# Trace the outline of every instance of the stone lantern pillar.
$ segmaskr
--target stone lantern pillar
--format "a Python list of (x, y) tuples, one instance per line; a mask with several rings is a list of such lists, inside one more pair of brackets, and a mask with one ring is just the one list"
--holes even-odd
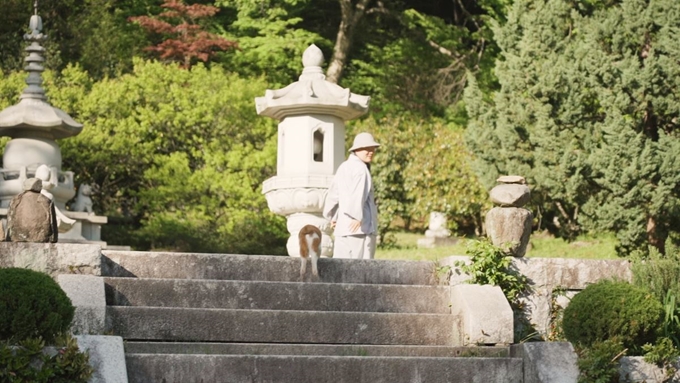
[(42, 85), (43, 57), (45, 50), (40, 44), (48, 38), (42, 32), (42, 19), (38, 16), (36, 2), (36, 10), (29, 23), (30, 32), (23, 37), (31, 43), (26, 49), (27, 54), (25, 70), (29, 73), (26, 80), (27, 86), (20, 96), (20, 101), (16, 104), (0, 111), (0, 136), (12, 137), (5, 147), (0, 170), (0, 218), (6, 215), (12, 198), (22, 192), (23, 181), (28, 178), (37, 177), (36, 172), (41, 165), (47, 166), (45, 177), (50, 184), (49, 193), (53, 196), (54, 206), (75, 222), (59, 235), (59, 241), (76, 242), (100, 242), (100, 226), (106, 223), (106, 217), (96, 216), (92, 214), (66, 211), (66, 203), (76, 195), (73, 172), (62, 170), (62, 158), (60, 148), (55, 140), (75, 136), (82, 131), (83, 125), (74, 120), (62, 110), (54, 107), (49, 103)]
[(270, 210), (287, 218), (287, 228), (290, 234), (287, 244), (288, 255), (299, 256), (298, 233), (305, 224), (312, 224), (320, 228), (323, 234), (322, 243), (322, 256), (332, 256), (331, 227), (321, 214), (325, 197), (336, 170), (345, 159), (345, 121), (356, 118), (367, 112), (370, 97), (355, 94), (333, 83), (326, 81), (321, 66), (325, 60), (321, 51), (316, 45), (310, 45), (304, 52), (302, 60), (304, 68), (299, 80), (282, 89), (266, 91), (264, 97), (255, 98), (257, 114), (278, 119), (277, 175), (263, 182), (263, 190)]

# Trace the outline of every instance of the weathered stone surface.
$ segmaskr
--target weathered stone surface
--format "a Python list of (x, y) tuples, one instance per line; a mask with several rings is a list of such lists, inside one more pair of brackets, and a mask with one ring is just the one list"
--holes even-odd
[(452, 314), (462, 318), (454, 330), (454, 336), (458, 339), (456, 344), (467, 345), (481, 344), (482, 345), (509, 344), (513, 343), (513, 312), (507, 300), (500, 287), (488, 285), (461, 284), (451, 287), (451, 298)]
[(643, 357), (622, 357), (620, 361), (620, 366), (619, 370), (620, 376), (620, 381), (632, 383), (662, 383), (670, 381), (675, 382), (680, 381), (680, 358), (673, 365), (678, 371), (673, 376), (671, 380), (667, 380), (668, 378), (666, 370), (655, 365), (645, 362)]
[(419, 358), (382, 357), (298, 356), (244, 355), (190, 355), (132, 354), (127, 357), (130, 383), (167, 382), (200, 383), (206, 382), (295, 383), (323, 382), (344, 383), (368, 382), (373, 383), (405, 383), (428, 382), (468, 383), (516, 383), (522, 381), (522, 360), (517, 358)]
[(490, 192), (491, 201), (496, 205), (504, 207), (521, 207), (528, 203), (531, 197), (529, 186), (518, 184), (502, 184), (494, 187)]
[(78, 244), (14, 242), (0, 242), (0, 267), (13, 267), (26, 268), (45, 273), (56, 279), (59, 274), (80, 274), (101, 275), (101, 249), (100, 245), (84, 244)]
[(513, 345), (511, 345), (510, 352), (511, 357), (518, 357), (523, 359), (524, 363), (524, 376), (523, 383), (576, 383), (578, 380), (579, 372), (577, 364), (577, 356), (572, 345), (567, 342), (531, 342)]
[(87, 383), (128, 383), (127, 369), (124, 350), (123, 339), (117, 336), (108, 336), (80, 335), (75, 337), (77, 341), (80, 350), (89, 352), (89, 363), (94, 369), (94, 373)]
[(31, 179), (27, 179), (24, 183), (25, 191), (14, 197), (10, 203), (7, 220), (8, 224), (7, 236), (7, 240), (13, 242), (57, 242), (58, 236), (56, 216), (54, 202), (34, 189), (42, 185), (41, 180)]
[(517, 175), (504, 175), (506, 176), (502, 176), (498, 177), (496, 181), (500, 183), (509, 184), (526, 184), (526, 181), (524, 177)]
[(494, 245), (505, 248), (507, 246), (510, 253), (516, 257), (521, 257), (525, 254), (531, 231), (532, 217), (532, 213), (528, 210), (523, 208), (509, 207), (494, 207), (486, 214), (486, 228), (487, 234)]
[(71, 327), (71, 331), (76, 334), (91, 334), (96, 335), (104, 333), (105, 329), (106, 305), (106, 298), (103, 278), (91, 275), (71, 274), (63, 274), (57, 276), (57, 282), (71, 300), (75, 310), (75, 314)]
[[(631, 264), (626, 260), (600, 260), (549, 258), (512, 258), (512, 266), (528, 278), (531, 289), (528, 296), (521, 298), (526, 316), (544, 338), (550, 331), (550, 316), (552, 304), (553, 292), (557, 288), (565, 291), (556, 296), (556, 301), (562, 308), (566, 307), (573, 296), (588, 285), (603, 279), (616, 278), (629, 281), (632, 279)], [(471, 278), (461, 271), (454, 263), (459, 262), (469, 263), (469, 256), (450, 256), (439, 261), (440, 267), (451, 267), (451, 273), (449, 283), (453, 285), (464, 283)]]
[[(107, 329), (127, 339), (222, 342), (370, 344), (435, 345), (456, 346), (452, 334), (458, 318), (449, 314), (337, 312), (277, 310), (188, 309), (183, 308), (109, 306), (107, 312)], [(211, 326), (201, 326), (197, 323), (209, 323)], [(309, 326), (315, 322), (319, 326)]]
[(429, 313), (447, 314), (451, 312), (449, 286), (397, 285), (383, 285), (332, 283), (305, 283), (217, 280), (148, 279), (144, 278), (105, 278), (107, 296), (106, 301), (115, 306), (151, 306), (197, 308), (322, 311)]

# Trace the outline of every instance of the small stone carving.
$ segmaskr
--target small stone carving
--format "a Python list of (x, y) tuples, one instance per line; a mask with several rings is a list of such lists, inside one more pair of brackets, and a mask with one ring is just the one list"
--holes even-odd
[(58, 239), (58, 233), (55, 209), (53, 201), (41, 193), (42, 187), (42, 180), (35, 178), (30, 178), (25, 181), (23, 185), (24, 191), (12, 199), (9, 208), (7, 222), (8, 227), (7, 232), (7, 240), (13, 242), (50, 242), (55, 243)]
[(92, 192), (91, 187), (87, 184), (81, 184), (78, 190), (78, 193), (74, 202), (71, 208), (72, 211), (81, 212), (86, 212), (93, 215), (93, 208), (92, 210), (93, 203), (91, 198)]
[(531, 212), (523, 207), (530, 199), (530, 191), (523, 176), (502, 176), (497, 179), (500, 184), (493, 188), (490, 193), (491, 200), (496, 206), (487, 213), (485, 222), (487, 234), (494, 245), (506, 248), (509, 253), (516, 257), (521, 257), (525, 255), (531, 230), (533, 217)]
[[(47, 197), (52, 202), (54, 198), (50, 190), (57, 184), (50, 181), (52, 174), (50, 169), (47, 165), (41, 164), (36, 170), (35, 176), (42, 181), (42, 189), (40, 193)], [(54, 209), (57, 223), (58, 231), (62, 233), (68, 232), (72, 228), (76, 221), (66, 216), (55, 206)]]
[(437, 246), (449, 246), (455, 244), (458, 240), (455, 238), (451, 238), (451, 232), (447, 228), (447, 218), (445, 214), (441, 212), (430, 212), (429, 226), (425, 233), (426, 238), (418, 240), (418, 247), (429, 248), (433, 248)]

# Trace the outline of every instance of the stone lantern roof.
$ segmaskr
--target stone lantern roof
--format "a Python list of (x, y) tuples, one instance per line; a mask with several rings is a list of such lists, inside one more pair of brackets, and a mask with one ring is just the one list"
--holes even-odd
[(321, 67), (324, 61), (323, 55), (320, 49), (312, 43), (305, 51), (302, 60), (304, 68), (299, 80), (281, 89), (275, 90), (266, 90), (265, 96), (255, 98), (257, 114), (280, 120), (290, 115), (300, 115), (319, 114), (336, 116), (346, 121), (359, 117), (367, 112), (370, 97), (351, 93), (350, 91), (326, 80)]
[(42, 81), (41, 73), (45, 68), (40, 64), (45, 61), (41, 54), (46, 50), (39, 44), (48, 37), (41, 33), (42, 27), (42, 20), (37, 14), (37, 3), (36, 5), (36, 13), (31, 17), (29, 25), (31, 32), (24, 35), (24, 39), (32, 43), (26, 49), (29, 55), (25, 58), (26, 64), (25, 70), (29, 73), (26, 81), (27, 85), (20, 97), (19, 103), (0, 111), (0, 136), (8, 136), (14, 138), (31, 137), (53, 139), (59, 139), (77, 135), (82, 131), (83, 125), (75, 121), (65, 112), (50, 105), (45, 94), (45, 90), (41, 87)]

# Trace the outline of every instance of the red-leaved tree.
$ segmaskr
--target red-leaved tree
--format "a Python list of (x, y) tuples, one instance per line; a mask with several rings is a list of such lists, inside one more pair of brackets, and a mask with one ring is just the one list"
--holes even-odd
[(148, 32), (163, 35), (164, 39), (161, 43), (144, 49), (159, 54), (161, 59), (179, 62), (185, 68), (189, 68), (194, 57), (205, 62), (218, 51), (224, 51), (237, 48), (237, 43), (226, 39), (218, 35), (204, 31), (202, 26), (196, 22), (200, 19), (214, 16), (220, 9), (213, 6), (197, 4), (187, 5), (180, 0), (167, 0), (160, 6), (167, 10), (154, 17), (144, 16), (130, 17), (129, 20), (137, 23)]

